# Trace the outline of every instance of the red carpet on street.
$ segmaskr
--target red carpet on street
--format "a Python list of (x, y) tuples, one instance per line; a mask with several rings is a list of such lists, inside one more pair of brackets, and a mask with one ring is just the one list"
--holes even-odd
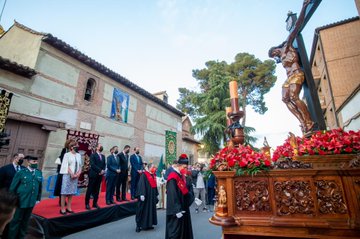
[[(34, 208), (32, 213), (38, 216), (49, 219), (49, 218), (53, 218), (67, 216), (60, 214), (59, 198), (57, 197), (58, 198), (48, 199), (44, 199), (39, 202)], [(77, 196), (73, 196), (72, 206), (72, 210), (76, 213), (81, 213), (90, 211), (86, 209), (85, 208), (85, 194), (84, 194)], [(102, 208), (114, 206), (115, 205), (106, 205), (105, 198), (105, 193), (103, 192), (102, 191), (99, 195), (98, 205)], [(130, 194), (127, 194), (127, 198), (129, 201), (114, 202), (118, 205), (131, 202), (135, 202), (137, 200), (131, 200)], [(92, 206), (92, 198), (90, 201), (90, 206)], [(95, 208), (91, 208), (91, 210), (96, 210)], [(72, 215), (68, 213), (67, 215)]]

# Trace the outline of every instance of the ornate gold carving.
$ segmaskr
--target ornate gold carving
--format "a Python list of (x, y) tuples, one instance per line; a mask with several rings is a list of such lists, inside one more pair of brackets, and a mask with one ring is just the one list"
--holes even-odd
[(223, 185), (221, 185), (219, 189), (218, 196), (218, 205), (216, 206), (221, 207), (226, 207), (227, 202), (226, 193), (226, 192)]
[(227, 199), (226, 193), (224, 185), (220, 185), (222, 186), (219, 186), (218, 192), (216, 196), (215, 211), (215, 215), (219, 217), (226, 217), (228, 216)]
[(257, 212), (266, 211), (270, 211), (271, 209), (269, 198), (269, 192), (268, 185), (267, 181), (235, 181), (234, 183), (235, 191), (236, 209), (240, 211), (253, 211)]
[(12, 97), (12, 93), (2, 90), (0, 93), (0, 132), (3, 132), (4, 130), (7, 117), (10, 106), (11, 99)]
[(312, 164), (310, 163), (304, 163), (300, 161), (294, 160), (293, 160), (290, 158), (285, 158), (287, 159), (277, 161), (274, 165), (274, 169), (299, 169), (312, 168)]
[(281, 216), (299, 214), (314, 215), (314, 201), (311, 195), (310, 181), (275, 181), (274, 184), (275, 201), (276, 201), (277, 214)]
[(356, 158), (352, 159), (349, 163), (349, 167), (351, 168), (355, 168), (360, 167), (360, 154), (358, 154), (357, 153)]
[(323, 214), (343, 214), (347, 213), (347, 207), (344, 201), (343, 193), (340, 186), (338, 185), (336, 181), (333, 180), (329, 181), (324, 180), (320, 180), (315, 182), (316, 189), (317, 203), (318, 201), (319, 212)]

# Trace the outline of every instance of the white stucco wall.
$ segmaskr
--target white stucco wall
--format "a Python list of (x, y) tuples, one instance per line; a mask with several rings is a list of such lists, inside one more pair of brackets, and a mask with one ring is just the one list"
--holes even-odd
[(0, 55), (4, 58), (10, 59), (12, 61), (34, 69), (35, 67), (38, 54), (40, 48), (42, 35), (34, 34), (24, 30), (14, 25), (11, 29), (4, 34), (0, 39)]
[[(342, 109), (339, 113), (341, 114), (341, 117), (344, 124), (346, 123), (352, 118), (358, 114), (359, 114), (360, 96), (360, 92), (358, 92)], [(350, 122), (351, 123), (344, 128), (347, 130), (354, 130), (356, 131), (360, 129), (360, 117), (356, 119), (354, 119)]]
[(48, 99), (58, 101), (65, 104), (72, 105), (74, 104), (76, 90), (67, 86), (58, 83), (47, 79), (41, 76), (38, 75), (32, 78), (33, 84), (31, 85), (30, 92), (33, 94), (35, 94)]
[(11, 112), (33, 116), (50, 120), (57, 121), (65, 122), (67, 128), (75, 127), (76, 123), (77, 115), (78, 111), (73, 109), (63, 107), (33, 98), (19, 94), (15, 94), (15, 95), (12, 99), (10, 109)]
[(77, 82), (79, 77), (80, 70), (71, 65), (66, 63), (63, 61), (52, 56), (48, 53), (41, 50), (38, 59), (36, 69), (40, 72), (57, 80), (72, 86), (75, 87), (77, 86)]
[(130, 126), (127, 124), (122, 123), (118, 123), (109, 118), (110, 119), (106, 119), (102, 117), (96, 117), (96, 123), (95, 130), (99, 132), (101, 132), (112, 135), (117, 136), (124, 138), (132, 138), (134, 135), (134, 128)]
[(181, 117), (178, 118), (178, 119), (165, 112), (158, 109), (148, 104), (146, 107), (146, 117), (157, 121), (162, 123), (163, 124), (171, 127), (175, 129), (179, 128), (178, 127), (178, 123), (181, 123)]

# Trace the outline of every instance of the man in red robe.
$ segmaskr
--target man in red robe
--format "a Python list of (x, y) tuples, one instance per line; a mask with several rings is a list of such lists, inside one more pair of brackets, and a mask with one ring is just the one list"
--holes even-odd
[(148, 171), (146, 167), (144, 172), (140, 174), (140, 178), (139, 179), (136, 191), (135, 196), (138, 199), (136, 211), (136, 232), (140, 232), (141, 230), (145, 230), (154, 229), (153, 225), (157, 225), (157, 214), (156, 205), (158, 202), (158, 193), (156, 181), (156, 167), (152, 166)]
[(193, 192), (191, 190), (187, 185), (186, 178), (181, 173), (185, 168), (186, 170), (189, 162), (186, 154), (181, 154), (178, 160), (176, 165), (173, 167), (174, 171), (170, 173), (167, 179), (167, 183), (166, 187), (167, 195), (166, 220), (166, 231), (165, 238), (168, 239), (193, 239), (193, 234), (191, 222), (191, 217), (189, 208), (194, 200)]

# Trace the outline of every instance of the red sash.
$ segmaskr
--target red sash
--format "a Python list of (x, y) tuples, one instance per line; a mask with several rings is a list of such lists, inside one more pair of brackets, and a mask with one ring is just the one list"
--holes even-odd
[(156, 180), (154, 178), (148, 171), (145, 171), (144, 173), (147, 178), (148, 182), (149, 182), (151, 187), (154, 188), (158, 187), (157, 186)]
[(176, 182), (178, 187), (183, 195), (185, 195), (189, 192), (186, 186), (186, 181), (178, 175), (179, 174), (175, 172), (171, 172), (168, 176), (167, 181), (172, 180), (170, 179), (175, 179)]

